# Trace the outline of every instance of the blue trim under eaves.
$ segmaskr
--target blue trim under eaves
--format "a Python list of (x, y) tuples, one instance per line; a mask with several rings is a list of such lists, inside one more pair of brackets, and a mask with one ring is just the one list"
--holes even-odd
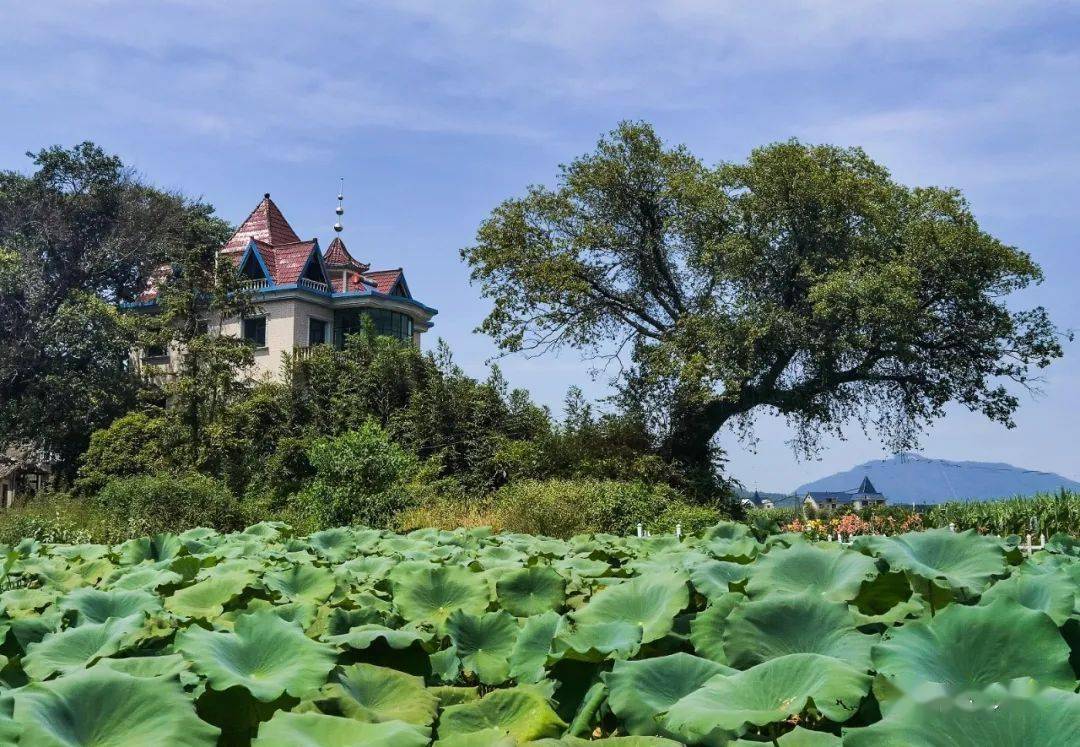
[(405, 297), (382, 293), (374, 290), (368, 291), (350, 291), (346, 293), (333, 293), (333, 298), (372, 297), (401, 302), (417, 307), (429, 313), (433, 316), (439, 314), (438, 310), (428, 306), (414, 299)]

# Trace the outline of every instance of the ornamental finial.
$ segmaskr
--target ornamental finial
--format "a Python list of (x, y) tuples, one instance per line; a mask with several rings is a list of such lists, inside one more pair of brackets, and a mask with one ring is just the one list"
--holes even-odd
[(343, 203), (343, 178), (340, 179), (339, 191), (337, 196), (338, 204), (335, 210), (338, 219), (333, 228), (336, 233), (340, 234), (343, 229), (340, 218), (344, 214)]

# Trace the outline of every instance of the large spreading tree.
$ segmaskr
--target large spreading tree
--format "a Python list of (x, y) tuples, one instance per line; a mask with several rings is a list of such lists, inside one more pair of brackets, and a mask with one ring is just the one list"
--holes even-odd
[(567, 347), (618, 360), (619, 386), (624, 398), (652, 414), (663, 454), (704, 478), (714, 473), (715, 437), (724, 426), (747, 427), (752, 412), (764, 408), (789, 418), (805, 446), (853, 421), (878, 431), (891, 448), (913, 447), (922, 429), (954, 401), (1007, 426), (1035, 372), (1062, 354), (1058, 332), (1042, 307), (1017, 311), (1006, 300), (1013, 292), (1042, 280), (1041, 270), (1026, 253), (981, 230), (961, 192), (953, 189), (904, 187), (860, 149), (808, 145), (792, 140), (755, 149), (746, 162), (707, 166), (684, 147), (667, 147), (646, 123), (623, 123), (590, 153), (561, 168), (555, 188), (536, 186), (498, 206), (479, 228), (476, 243), (461, 253), (493, 308), (480, 327), (506, 352), (536, 354)]
[(200, 240), (192, 235), (204, 231), (221, 234), (207, 206), (149, 186), (115, 157), (89, 142), (71, 148), (51, 147), (31, 155), (33, 172), (0, 171), (0, 450), (10, 446), (33, 447), (46, 453), (62, 476), (71, 477), (92, 432), (132, 407), (142, 383), (129, 365), (130, 346), (136, 335), (134, 318), (121, 313), (117, 304), (136, 299), (150, 273), (184, 246)]

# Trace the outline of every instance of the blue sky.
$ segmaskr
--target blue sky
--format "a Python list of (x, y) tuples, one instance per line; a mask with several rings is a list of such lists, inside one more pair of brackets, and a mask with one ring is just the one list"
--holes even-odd
[[(740, 160), (756, 145), (790, 137), (863, 147), (905, 183), (961, 187), (985, 229), (1033, 254), (1046, 270), (1047, 282), (1016, 299), (1018, 305), (1044, 304), (1063, 328), (1080, 327), (1076, 215), (1080, 194), (1080, 5), (1063, 2), (736, 2), (697, 0), (638, 2), (373, 2), (295, 3), (182, 1), (4, 3), (0, 12), (0, 168), (26, 168), (25, 150), (90, 139), (117, 153), (157, 184), (205, 197), (227, 219), (238, 223), (268, 190), (301, 236), (329, 242), (339, 175), (346, 179), (345, 238), (353, 253), (379, 267), (405, 266), (413, 293), (440, 310), (436, 327), (466, 369), (480, 376), (494, 347), (472, 331), (487, 311), (457, 256), (489, 209), (533, 183), (551, 183), (558, 164), (585, 152), (620, 119), (647, 119), (671, 142), (683, 142), (706, 161)], [(1080, 344), (1070, 344), (1065, 359), (1047, 371), (1041, 398), (1025, 401), (1012, 431), (957, 410), (925, 437), (924, 454), (943, 458), (996, 460), (1080, 477)], [(762, 416), (752, 445), (723, 434), (732, 473), (748, 486), (777, 491), (884, 454), (878, 444), (852, 428), (847, 441), (827, 440), (816, 461), (796, 461), (784, 423)], [(510, 380), (556, 408), (571, 383), (598, 397), (607, 390), (575, 356), (500, 362)]]

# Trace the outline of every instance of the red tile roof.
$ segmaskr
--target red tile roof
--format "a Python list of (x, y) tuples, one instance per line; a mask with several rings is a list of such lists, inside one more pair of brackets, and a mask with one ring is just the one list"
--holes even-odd
[(301, 241), (267, 192), (261, 201), (221, 250), (225, 253), (242, 253), (247, 247), (249, 239), (253, 238), (273, 246), (296, 243)]
[(388, 270), (371, 271), (364, 274), (365, 278), (375, 283), (375, 290), (384, 294), (390, 294), (393, 290), (399, 281), (403, 280), (403, 268)]
[(371, 281), (367, 280), (360, 273), (351, 271), (346, 273), (347, 277), (347, 283), (343, 284), (343, 274), (340, 268), (336, 269), (328, 269), (328, 273), (334, 293), (347, 292), (357, 292), (367, 290), (375, 290), (374, 285)]
[(328, 267), (345, 268), (352, 268), (362, 273), (369, 269), (369, 265), (356, 260), (348, 251), (344, 243), (339, 237), (335, 237), (328, 247), (324, 255), (324, 262)]
[(296, 283), (301, 276), (313, 251), (316, 251), (316, 241), (300, 241), (279, 245), (271, 246), (262, 242), (256, 241), (256, 247), (270, 273), (272, 281), (277, 285), (288, 285)]

